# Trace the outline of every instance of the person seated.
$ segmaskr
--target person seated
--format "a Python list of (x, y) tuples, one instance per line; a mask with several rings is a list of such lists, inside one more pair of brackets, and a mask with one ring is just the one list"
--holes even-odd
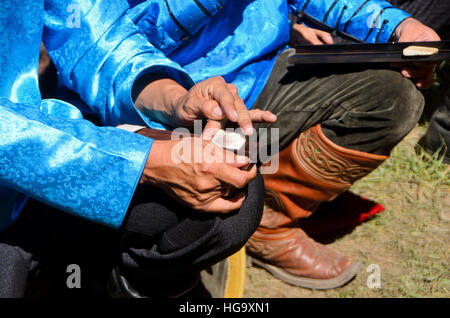
[[(388, 158), (391, 151), (416, 124), (423, 110), (424, 100), (418, 89), (423, 89), (432, 85), (434, 64), (405, 65), (399, 71), (386, 66), (350, 65), (336, 66), (314, 66), (288, 65), (288, 58), (294, 51), (288, 47), (293, 26), (288, 16), (299, 16), (309, 21), (308, 26), (319, 26), (343, 37), (369, 43), (395, 41), (439, 41), (439, 36), (435, 32), (403, 11), (382, 0), (214, 0), (190, 1), (134, 0), (129, 2), (132, 7), (127, 15), (146, 34), (149, 41), (169, 59), (182, 67), (196, 83), (214, 78), (212, 87), (226, 83), (236, 85), (239, 103), (252, 110), (269, 110), (278, 117), (276, 122), (255, 124), (254, 128), (279, 128), (279, 139), (270, 140), (271, 145), (279, 141), (279, 152), (272, 160), (280, 163), (275, 173), (263, 175), (266, 195), (262, 222), (247, 244), (247, 251), (255, 263), (286, 282), (299, 286), (319, 289), (334, 288), (349, 282), (360, 271), (360, 265), (353, 259), (339, 254), (308, 237), (298, 226), (299, 221), (313, 214), (323, 202), (331, 201), (348, 189), (356, 181), (370, 173)], [(136, 106), (141, 112), (166, 124), (170, 124), (171, 116), (163, 111), (149, 99), (144, 97), (136, 99)], [(161, 84), (159, 91), (169, 91), (165, 105), (172, 105), (185, 91), (168, 75)], [(227, 113), (214, 113), (205, 105), (203, 116), (220, 121)], [(326, 43), (327, 35), (322, 33), (313, 36)], [(366, 9), (371, 7), (380, 8), (375, 13)], [(246, 127), (246, 120), (241, 120), (242, 127)]]
[[(437, 77), (441, 79), (440, 87), (435, 89), (429, 89), (423, 91), (426, 101), (425, 110), (422, 119), (429, 120), (429, 124), (426, 134), (419, 140), (419, 145), (430, 154), (437, 154), (439, 159), (441, 157), (443, 162), (448, 164), (450, 160), (449, 156), (450, 134), (450, 97), (446, 78), (448, 77), (448, 65), (444, 63), (437, 68)], [(444, 40), (450, 39), (450, 20), (441, 13), (450, 11), (450, 2), (443, 0), (388, 0), (392, 5), (407, 12), (424, 24), (430, 27)], [(313, 44), (315, 45), (340, 43), (344, 40), (337, 34), (332, 34), (328, 32), (306, 26), (304, 23), (295, 23), (291, 35), (291, 42), (298, 44)], [(374, 6), (369, 10), (375, 10)]]
[[(437, 68), (437, 76), (439, 79), (440, 87), (435, 89), (436, 93), (433, 94), (433, 90), (429, 90), (425, 92), (426, 102), (426, 107), (431, 111), (425, 111), (426, 118), (429, 122), (428, 128), (424, 136), (420, 139), (419, 144), (424, 150), (431, 154), (437, 154), (437, 157), (447, 164), (450, 164), (450, 86), (449, 88), (450, 67), (448, 60)], [(389, 2), (407, 12), (420, 21), (434, 29), (443, 40), (450, 40), (450, 20), (447, 15), (442, 13), (450, 11), (450, 2), (445, 0), (388, 0)]]
[[(156, 140), (146, 137), (148, 128), (135, 133), (116, 128), (120, 124), (140, 124), (158, 129), (165, 129), (156, 117), (149, 117), (135, 108), (135, 101), (144, 99), (173, 120), (173, 126), (189, 126), (197, 119), (202, 119), (206, 105), (251, 129), (253, 120), (276, 121), (274, 114), (261, 111), (249, 112), (237, 98), (234, 88), (222, 81), (212, 79), (195, 84), (187, 73), (153, 46), (125, 14), (129, 8), (126, 1), (104, 0), (72, 1), (70, 6), (63, 0), (26, 0), (19, 2), (0, 2), (0, 27), (2, 31), (0, 59), (0, 276), (0, 297), (42, 296), (39, 281), (49, 281), (48, 296), (85, 296), (100, 288), (102, 295), (132, 297), (181, 295), (191, 288), (198, 279), (200, 271), (225, 258), (242, 248), (259, 223), (263, 206), (263, 183), (255, 168), (245, 170), (249, 159), (216, 146), (207, 138), (198, 137), (182, 140), (196, 145), (195, 151), (204, 155), (219, 153), (228, 158), (228, 162), (195, 162), (186, 156), (172, 157), (178, 140)], [(80, 95), (89, 111), (102, 119), (100, 127), (83, 118), (82, 109), (61, 100), (41, 98), (38, 81), (39, 52), (42, 38), (62, 82)], [(179, 91), (159, 89), (169, 76)], [(82, 283), (69, 280), (73, 268), (78, 268)], [(167, 98), (181, 91), (176, 101)]]

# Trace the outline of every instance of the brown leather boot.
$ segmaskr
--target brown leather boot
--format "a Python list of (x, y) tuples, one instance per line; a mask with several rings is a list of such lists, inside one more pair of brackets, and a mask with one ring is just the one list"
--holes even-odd
[(307, 217), (317, 209), (321, 202), (333, 200), (337, 196), (347, 190), (357, 180), (365, 176), (381, 164), (387, 157), (346, 149), (335, 144), (323, 134), (319, 124), (304, 132), (287, 147), (279, 153), (279, 169), (275, 174), (263, 175), (266, 189), (266, 204), (260, 225), (247, 244), (247, 251), (255, 264), (264, 268), (283, 281), (298, 286), (317, 289), (329, 289), (343, 285), (352, 279), (361, 269), (361, 265), (347, 257), (342, 256), (323, 245), (316, 242), (307, 236), (297, 225), (298, 220)]

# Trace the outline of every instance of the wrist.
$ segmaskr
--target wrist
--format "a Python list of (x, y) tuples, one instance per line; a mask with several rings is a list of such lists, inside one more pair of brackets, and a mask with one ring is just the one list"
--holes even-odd
[(186, 94), (187, 90), (177, 82), (171, 78), (160, 76), (153, 74), (149, 74), (143, 76), (138, 80), (133, 88), (133, 99), (136, 108), (152, 120), (161, 122), (169, 125), (173, 124), (174, 118), (179, 100)]
[(411, 17), (408, 17), (399, 24), (396, 28), (392, 35), (392, 41), (398, 41), (401, 37), (404, 31), (405, 27), (411, 24), (412, 23), (420, 23), (419, 21)]
[(152, 147), (148, 156), (146, 164), (139, 182), (143, 183), (156, 186), (160, 183), (158, 181), (159, 179), (157, 173), (161, 168), (162, 163), (166, 163), (165, 156), (167, 151), (167, 146), (169, 146), (168, 142), (161, 141), (156, 139), (153, 143)]

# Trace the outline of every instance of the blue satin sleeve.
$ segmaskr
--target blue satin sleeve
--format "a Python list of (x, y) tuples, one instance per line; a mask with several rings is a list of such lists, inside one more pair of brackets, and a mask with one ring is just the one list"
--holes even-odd
[(151, 72), (173, 78), (188, 89), (192, 86), (193, 82), (187, 73), (176, 63), (166, 58), (164, 54), (147, 41), (145, 37), (126, 14), (129, 7), (127, 1), (105, 0), (74, 0), (70, 2), (70, 7), (67, 1), (59, 0), (45, 0), (44, 42), (48, 51), (58, 70), (62, 83), (69, 88), (77, 92), (93, 113), (97, 114), (101, 119), (104, 125), (117, 125), (122, 123), (151, 125), (151, 118), (147, 118), (135, 108), (131, 95), (133, 86), (137, 79), (144, 74)]
[(354, 37), (361, 41), (369, 43), (377, 43), (388, 42), (395, 29), (402, 21), (411, 16), (407, 13), (394, 7), (386, 1), (380, 0), (287, 0), (292, 8), (297, 11), (320, 24), (324, 24), (333, 29), (337, 30)]
[(144, 33), (152, 44), (161, 49), (167, 55), (171, 53), (182, 45), (188, 43), (202, 27), (206, 25), (210, 18), (223, 9), (228, 0), (175, 0), (171, 1), (163, 0), (152, 0), (148, 1), (136, 0), (129, 0), (130, 8), (128, 15), (133, 21)]
[(139, 135), (111, 127), (98, 127), (83, 119), (78, 109), (71, 105), (58, 100), (45, 100), (39, 105), (13, 102), (0, 97), (0, 180), (3, 185), (69, 213), (115, 228), (120, 227), (140, 177), (151, 147), (152, 140)]

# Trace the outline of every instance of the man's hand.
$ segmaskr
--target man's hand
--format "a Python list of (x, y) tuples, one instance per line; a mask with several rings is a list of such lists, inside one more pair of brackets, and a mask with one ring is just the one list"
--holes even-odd
[(333, 39), (330, 33), (316, 29), (308, 27), (303, 24), (294, 24), (290, 36), (290, 42), (295, 45), (296, 44), (311, 44), (315, 45), (330, 44), (334, 43)]
[[(275, 123), (278, 117), (269, 111), (266, 111), (258, 109), (250, 109), (249, 113), (252, 123)], [(225, 129), (220, 122), (215, 120), (209, 120), (203, 129), (202, 138), (208, 140), (212, 139), (219, 129)]]
[(218, 76), (206, 80), (199, 83), (193, 87), (185, 94), (179, 98), (175, 112), (175, 116), (174, 120), (178, 126), (191, 126), (196, 119), (210, 119), (219, 121), (225, 118), (233, 122), (237, 122), (239, 126), (245, 134), (250, 135), (254, 132), (250, 114), (243, 100), (239, 97), (236, 85), (226, 83), (222, 77)]
[[(138, 109), (151, 118), (155, 119), (174, 127), (189, 127), (193, 126), (195, 120), (210, 119), (219, 121), (225, 119), (236, 122), (245, 134), (250, 135), (253, 133), (253, 127), (251, 115), (244, 103), (238, 94), (238, 90), (235, 85), (227, 83), (222, 77), (218, 76), (200, 82), (194, 86), (188, 91), (181, 86), (176, 81), (166, 78), (153, 81), (141, 90), (135, 99), (135, 104)], [(268, 122), (274, 122), (277, 117), (270, 112), (265, 110), (262, 120)]]
[[(441, 40), (437, 33), (432, 29), (426, 26), (417, 20), (412, 18), (407, 18), (399, 25), (398, 25), (394, 33), (394, 37), (400, 42), (440, 41)], [(420, 89), (425, 89), (430, 87), (433, 83), (433, 76), (436, 65), (436, 63), (422, 63), (394, 64), (393, 66), (401, 69), (401, 72), (404, 77), (416, 80), (416, 86)]]
[[(226, 213), (240, 208), (245, 198), (245, 192), (241, 191), (250, 181), (256, 177), (256, 166), (249, 171), (242, 169), (249, 164), (249, 159), (243, 156), (239, 156), (216, 146), (208, 140), (197, 138), (186, 137), (181, 140), (154, 141), (148, 160), (141, 178), (140, 182), (157, 186), (161, 188), (173, 198), (196, 210), (215, 213)], [(201, 153), (200, 160), (194, 160)]]

